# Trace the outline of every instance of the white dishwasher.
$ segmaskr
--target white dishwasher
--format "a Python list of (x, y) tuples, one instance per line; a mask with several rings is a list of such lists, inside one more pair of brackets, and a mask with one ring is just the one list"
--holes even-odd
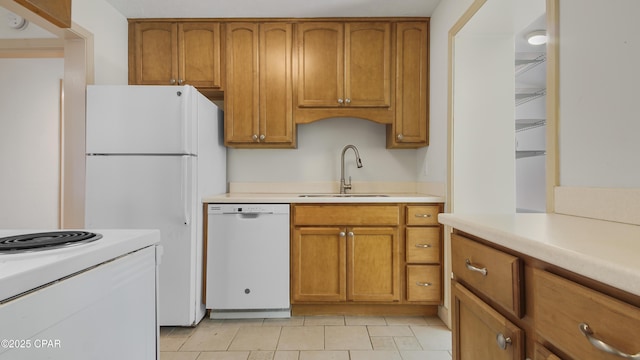
[(207, 242), (207, 255), (206, 308), (210, 310), (210, 319), (290, 317), (289, 283), (290, 235), (289, 219), (290, 204), (208, 204)]

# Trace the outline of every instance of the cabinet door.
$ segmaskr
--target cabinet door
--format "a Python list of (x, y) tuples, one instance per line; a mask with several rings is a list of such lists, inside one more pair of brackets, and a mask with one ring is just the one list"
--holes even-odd
[(400, 297), (399, 274), (399, 243), (397, 233), (397, 228), (387, 227), (389, 228), (349, 228), (347, 232), (347, 298), (351, 301), (399, 301)]
[(346, 243), (345, 229), (337, 227), (299, 227), (294, 229), (291, 247), (291, 270), (292, 302), (317, 301), (346, 301)]
[(292, 72), (291, 62), (292, 58), (292, 25), (284, 23), (269, 23), (260, 25), (259, 69), (260, 85), (260, 107), (259, 135), (260, 141), (266, 143), (276, 143), (293, 144), (293, 137)]
[(536, 342), (535, 347), (535, 351), (533, 360), (562, 360), (557, 356), (543, 346)]
[(170, 85), (177, 84), (178, 76), (178, 67), (177, 24), (166, 22), (143, 22), (134, 24), (134, 57), (135, 75), (134, 84), (147, 85)]
[(297, 103), (298, 107), (340, 107), (344, 101), (344, 27), (342, 23), (332, 23), (314, 22), (312, 23), (301, 23), (297, 25), (298, 76)]
[(225, 63), (226, 69), (225, 99), (224, 103), (225, 113), (224, 119), (225, 125), (225, 144), (258, 142), (259, 124), (259, 90), (258, 67), (258, 42), (259, 36), (257, 23), (227, 23), (226, 28), (226, 44), (225, 49), (226, 59)]
[(428, 140), (428, 24), (424, 22), (398, 22), (396, 31), (396, 112), (388, 147), (406, 147), (427, 146)]
[(221, 88), (220, 51), (220, 24), (213, 22), (189, 22), (178, 24), (179, 48), (179, 72), (178, 83), (192, 85), (196, 87), (217, 88)]
[(345, 106), (356, 107), (389, 107), (391, 95), (391, 25), (388, 21), (377, 23), (345, 23), (345, 97)]
[(452, 295), (453, 319), (453, 360), (481, 359), (502, 360), (519, 360), (524, 358), (523, 331), (505, 318), (457, 282), (453, 282)]

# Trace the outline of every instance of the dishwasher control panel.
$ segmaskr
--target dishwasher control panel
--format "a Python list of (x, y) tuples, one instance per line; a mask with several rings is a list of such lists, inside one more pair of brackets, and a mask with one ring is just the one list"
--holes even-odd
[(244, 213), (251, 214), (285, 214), (289, 213), (289, 204), (208, 204), (208, 214), (240, 214)]

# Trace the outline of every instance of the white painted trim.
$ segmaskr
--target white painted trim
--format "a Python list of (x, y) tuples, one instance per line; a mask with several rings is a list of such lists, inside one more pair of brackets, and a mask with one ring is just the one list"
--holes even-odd
[(640, 188), (598, 188), (576, 187), (556, 187), (554, 192), (555, 194), (555, 213), (591, 218), (631, 224), (640, 225)]

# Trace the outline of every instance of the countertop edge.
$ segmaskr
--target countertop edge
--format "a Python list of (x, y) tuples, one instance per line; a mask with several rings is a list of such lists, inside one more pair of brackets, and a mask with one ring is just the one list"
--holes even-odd
[(640, 251), (640, 226), (557, 214), (470, 215), (440, 214), (437, 221), (466, 233), (515, 251), (633, 294), (640, 296), (640, 266), (631, 255)]
[[(346, 204), (353, 203), (444, 203), (444, 197), (426, 194), (412, 193), (397, 193), (383, 194), (387, 196), (356, 196), (359, 194), (354, 194), (350, 197), (326, 196), (314, 196), (306, 197), (300, 196), (306, 194), (292, 193), (227, 193), (225, 194), (209, 195), (202, 198), (202, 203), (308, 203), (342, 203)], [(362, 195), (372, 195), (369, 193)], [(311, 194), (314, 195), (322, 195), (320, 194)]]

